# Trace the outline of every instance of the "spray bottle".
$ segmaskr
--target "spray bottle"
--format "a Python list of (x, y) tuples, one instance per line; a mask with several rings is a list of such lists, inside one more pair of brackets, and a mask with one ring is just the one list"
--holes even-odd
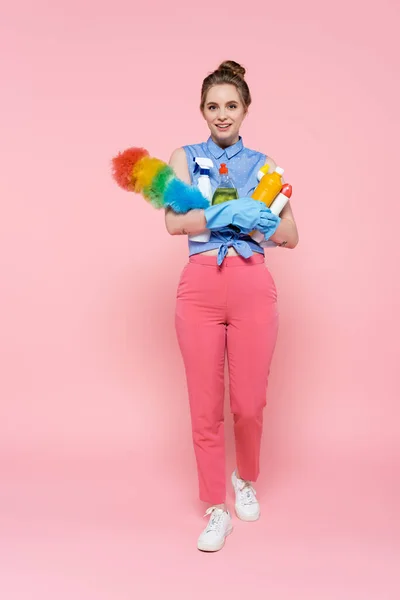
[[(212, 188), (210, 178), (209, 176), (210, 170), (213, 166), (213, 163), (211, 159), (203, 157), (194, 157), (195, 167), (195, 172), (200, 167), (200, 174), (197, 186), (205, 198), (209, 201), (211, 206), (212, 194)], [(200, 234), (188, 235), (189, 240), (193, 241), (202, 242), (208, 242), (212, 233), (207, 229)]]

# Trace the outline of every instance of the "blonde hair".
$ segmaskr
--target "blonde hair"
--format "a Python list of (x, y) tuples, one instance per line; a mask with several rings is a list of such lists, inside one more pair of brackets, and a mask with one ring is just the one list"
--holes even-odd
[(244, 78), (246, 71), (240, 64), (234, 61), (224, 61), (220, 66), (203, 80), (201, 91), (201, 97), (200, 110), (203, 112), (208, 91), (215, 85), (230, 84), (235, 86), (244, 105), (246, 112), (252, 101), (249, 88)]

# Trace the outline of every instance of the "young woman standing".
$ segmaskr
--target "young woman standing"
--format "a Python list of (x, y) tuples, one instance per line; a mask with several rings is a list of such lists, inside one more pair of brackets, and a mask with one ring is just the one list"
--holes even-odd
[[(226, 163), (239, 194), (239, 200), (229, 202), (240, 219), (226, 222), (226, 216), (214, 215), (208, 220), (208, 210), (192, 210), (185, 214), (177, 214), (167, 209), (165, 216), (167, 230), (172, 235), (200, 233), (211, 228), (210, 242), (196, 242), (189, 240), (189, 261), (183, 270), (178, 287), (176, 307), (176, 331), (185, 366), (191, 415), (194, 448), (198, 470), (200, 499), (208, 503), (209, 523), (198, 538), (198, 549), (205, 551), (215, 551), (222, 548), (226, 537), (232, 530), (232, 517), (226, 505), (226, 487), (224, 429), (224, 365), (227, 352), (229, 371), (230, 404), (233, 415), (237, 467), (231, 477), (235, 495), (235, 510), (238, 517), (246, 521), (258, 520), (260, 508), (253, 485), (259, 474), (260, 447), (268, 377), (278, 331), (277, 293), (273, 279), (264, 262), (264, 249), (248, 235), (253, 228), (261, 230), (270, 243), (292, 249), (298, 244), (298, 233), (290, 203), (286, 205), (278, 219), (260, 202), (249, 198), (258, 184), (257, 173), (266, 162), (275, 168), (275, 162), (264, 154), (245, 147), (239, 132), (251, 101), (244, 68), (234, 61), (227, 61), (203, 80), (200, 108), (211, 134), (205, 143), (183, 146), (172, 153), (170, 164), (179, 178), (196, 186), (199, 175), (194, 170), (193, 157), (207, 157), (213, 161), (214, 167), (210, 174), (213, 190), (218, 186), (220, 163)], [(231, 227), (233, 221), (240, 222), (240, 227)]]

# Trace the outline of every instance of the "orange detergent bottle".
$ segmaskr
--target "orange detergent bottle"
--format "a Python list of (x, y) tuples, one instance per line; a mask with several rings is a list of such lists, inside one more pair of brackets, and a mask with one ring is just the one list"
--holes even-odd
[(274, 172), (268, 174), (269, 166), (267, 165), (261, 168), (258, 175), (261, 176), (261, 181), (253, 193), (251, 198), (261, 201), (269, 208), (282, 189), (283, 184), (281, 176), (282, 176), (285, 170), (277, 166)]

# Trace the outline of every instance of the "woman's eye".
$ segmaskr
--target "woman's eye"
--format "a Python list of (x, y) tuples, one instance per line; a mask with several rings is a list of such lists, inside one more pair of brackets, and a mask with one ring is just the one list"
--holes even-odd
[(237, 105), (235, 104), (231, 104), (230, 107), (231, 108), (235, 109), (236, 107), (237, 109)]

